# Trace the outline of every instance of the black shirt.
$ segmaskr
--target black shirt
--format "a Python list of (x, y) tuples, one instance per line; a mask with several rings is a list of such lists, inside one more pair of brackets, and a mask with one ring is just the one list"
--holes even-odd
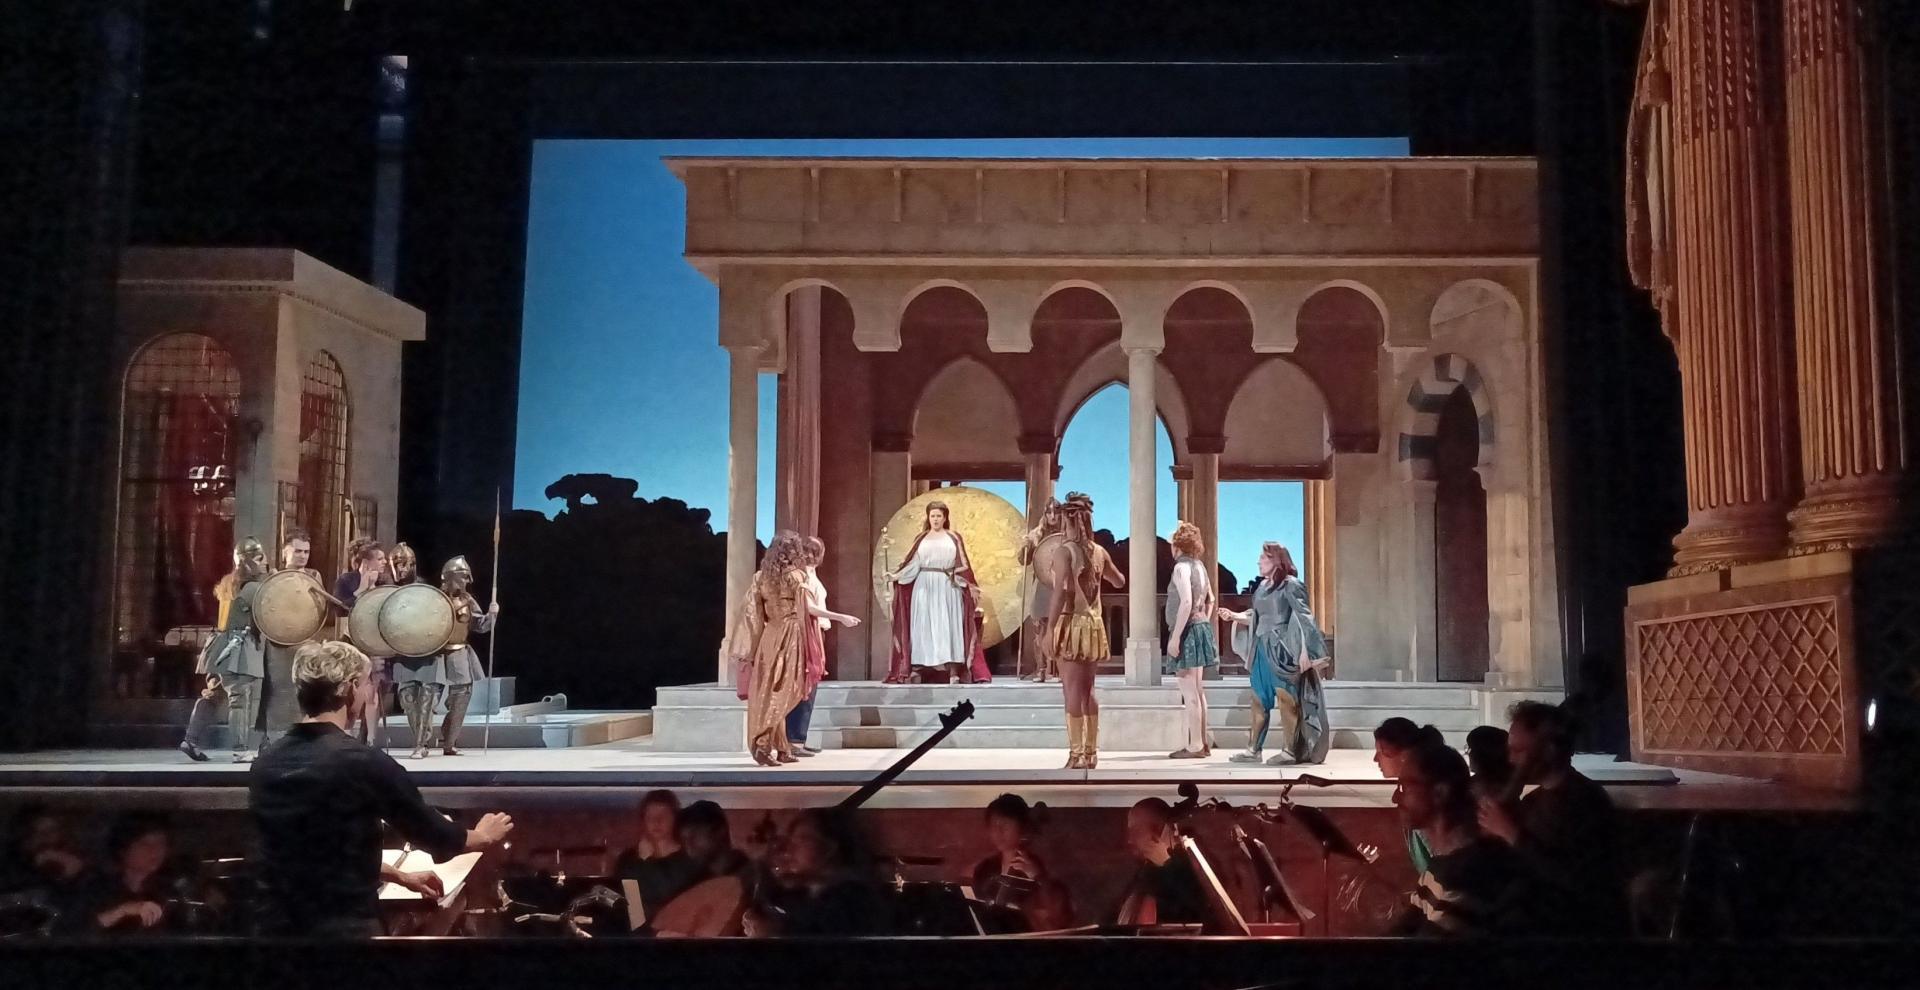
[(1155, 900), (1157, 924), (1187, 924), (1204, 923), (1207, 919), (1207, 905), (1193, 867), (1183, 854), (1177, 853), (1166, 862), (1157, 866), (1143, 862), (1136, 873), (1131, 889), (1134, 893), (1152, 896)]
[(1533, 890), (1532, 924), (1544, 934), (1602, 936), (1624, 933), (1626, 926), (1625, 895), (1621, 880), (1618, 828), (1615, 810), (1602, 785), (1571, 769), (1555, 786), (1536, 788), (1520, 802), (1518, 817), (1520, 837), (1516, 847), (1526, 867)]
[(1483, 836), (1447, 854), (1432, 854), (1409, 897), (1410, 908), (1398, 926), (1398, 934), (1413, 935), (1459, 936), (1505, 934), (1518, 929), (1525, 874), (1518, 852), (1505, 843), (1492, 837)]
[(786, 916), (779, 933), (784, 936), (824, 936), (857, 937), (889, 934), (887, 906), (877, 883), (859, 877), (847, 877), (816, 890), (808, 891), (784, 906)]
[(443, 860), (464, 849), (466, 831), (426, 805), (403, 768), (383, 752), (358, 743), (329, 723), (301, 722), (260, 753), (250, 770), (249, 805), (261, 839), (267, 897), (272, 924), (285, 933), (298, 934), (376, 920), (383, 820), (416, 846)]
[(619, 879), (636, 881), (646, 915), (650, 918), (659, 912), (669, 901), (705, 878), (705, 868), (680, 849), (664, 857), (640, 858), (634, 849), (627, 849), (616, 861), (614, 873)]

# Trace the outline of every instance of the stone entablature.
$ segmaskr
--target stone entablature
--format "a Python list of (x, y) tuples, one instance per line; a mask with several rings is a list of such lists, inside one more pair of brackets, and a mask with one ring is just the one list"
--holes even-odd
[(687, 187), (687, 260), (705, 270), (733, 262), (823, 261), (945, 265), (970, 257), (989, 264), (1264, 264), (1279, 258), (1410, 258), (1448, 256), (1457, 260), (1531, 259), (1537, 252), (1537, 165), (1529, 158), (1179, 160), (678, 158), (667, 161)]

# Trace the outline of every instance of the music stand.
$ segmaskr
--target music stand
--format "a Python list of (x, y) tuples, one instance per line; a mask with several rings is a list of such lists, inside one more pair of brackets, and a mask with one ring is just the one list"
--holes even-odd
[(1315, 912), (1305, 906), (1292, 890), (1268, 847), (1262, 839), (1250, 835), (1236, 823), (1232, 830), (1232, 836), (1250, 862), (1262, 885), (1262, 906), (1264, 923), (1274, 924), (1273, 909), (1277, 906), (1292, 916), (1304, 932), (1305, 925), (1316, 917)]
[(1209, 919), (1201, 928), (1201, 934), (1251, 936), (1252, 930), (1228, 894), (1211, 865), (1191, 836), (1180, 835), (1179, 843), (1201, 885), (1203, 894), (1208, 904)]

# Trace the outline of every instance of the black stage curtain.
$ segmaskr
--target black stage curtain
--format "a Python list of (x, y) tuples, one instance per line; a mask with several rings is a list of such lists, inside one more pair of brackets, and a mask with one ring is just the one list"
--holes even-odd
[(142, 3), (137, 0), (68, 0), (35, 6), (1, 26), (0, 89), (10, 104), (0, 123), (0, 148), (9, 159), (0, 170), (0, 326), (6, 348), (0, 359), (0, 596), (0, 692), (7, 714), (0, 718), (0, 748), (17, 749), (80, 741), (95, 660), (106, 648), (104, 567), (111, 499), (113, 288), (126, 221), (130, 138), (142, 56)]

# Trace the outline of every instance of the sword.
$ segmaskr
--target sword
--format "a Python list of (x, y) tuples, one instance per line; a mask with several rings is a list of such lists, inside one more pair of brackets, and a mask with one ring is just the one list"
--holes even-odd
[[(494, 676), (494, 662), (497, 641), (498, 621), (496, 614), (487, 645), (487, 665), (486, 676), (489, 695), (483, 726), (483, 756), (490, 751), (491, 716), (498, 705), (498, 691)], [(497, 603), (500, 577), (501, 519), (501, 493), (497, 486), (495, 512), (493, 522), (492, 539), (493, 551), (492, 584), (489, 605)]]

